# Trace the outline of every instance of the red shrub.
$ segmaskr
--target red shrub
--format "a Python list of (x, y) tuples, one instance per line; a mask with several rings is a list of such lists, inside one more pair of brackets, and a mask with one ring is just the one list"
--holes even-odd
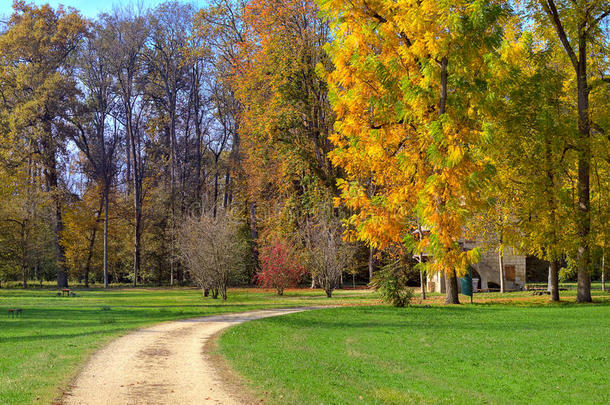
[(276, 288), (278, 295), (282, 295), (285, 288), (292, 287), (296, 287), (306, 272), (290, 246), (281, 242), (275, 242), (275, 243), (262, 249), (260, 256), (260, 270), (255, 277), (255, 279), (258, 285), (267, 288)]

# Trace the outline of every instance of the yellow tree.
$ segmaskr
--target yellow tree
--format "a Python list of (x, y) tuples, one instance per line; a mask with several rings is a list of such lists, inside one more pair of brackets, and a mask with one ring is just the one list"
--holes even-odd
[[(592, 120), (592, 110), (590, 106), (590, 95), (595, 91), (595, 86), (610, 81), (607, 77), (599, 81), (592, 81), (591, 69), (596, 56), (607, 61), (608, 31), (602, 27), (610, 12), (610, 3), (606, 0), (538, 0), (527, 2), (528, 8), (532, 13), (537, 27), (548, 40), (563, 54), (570, 66), (571, 85), (575, 85), (570, 102), (575, 105), (577, 129), (574, 135), (574, 147), (577, 152), (577, 198), (575, 211), (578, 245), (577, 255), (578, 271), (578, 281), (577, 302), (591, 302), (591, 245), (593, 241), (591, 222), (591, 182), (592, 148), (594, 132), (600, 132), (601, 126)], [(607, 107), (603, 114), (607, 116)]]
[[(477, 186), (486, 172), (486, 161), (475, 152), (482, 135), (479, 106), (484, 102), (487, 71), (486, 56), (499, 40), (501, 32), (498, 20), (505, 11), (502, 1), (448, 2), (425, 0), (344, 2), (337, 0), (320, 2), (332, 23), (334, 41), (329, 50), (336, 68), (327, 75), (334, 109), (337, 115), (336, 132), (331, 138), (336, 148), (331, 153), (332, 162), (346, 171), (346, 180), (341, 183), (342, 201), (357, 212), (350, 220), (359, 238), (381, 248), (410, 239), (417, 223), (429, 230), (418, 244), (418, 251), (425, 249), (434, 255), (434, 261), (428, 264), (428, 271), (445, 273), (448, 303), (458, 303), (457, 278), (477, 256), (477, 251), (464, 251), (460, 245), (466, 215), (477, 198)], [(373, 198), (366, 192), (366, 179), (372, 179), (377, 190)]]
[[(567, 92), (564, 83), (566, 75), (562, 68), (565, 64), (544, 39), (535, 33), (516, 28), (507, 30), (503, 43), (493, 64), (494, 79), (489, 87), (490, 101), (487, 106), (488, 138), (487, 153), (497, 172), (491, 187), (486, 190), (493, 192), (487, 197), (502, 201), (507, 210), (513, 238), (513, 245), (530, 254), (549, 262), (549, 278), (552, 301), (559, 301), (558, 272), (561, 260), (574, 252), (575, 225), (571, 215), (573, 186), (569, 175), (575, 161), (571, 134), (576, 130), (570, 118), (570, 109), (565, 103)], [(516, 20), (509, 26), (520, 27)]]
[(28, 4), (23, 1), (15, 1), (13, 7), (15, 11), (8, 22), (6, 31), (0, 36), (0, 91), (3, 95), (10, 136), (17, 145), (23, 142), (33, 148), (38, 162), (43, 164), (47, 187), (54, 199), (55, 211), (55, 242), (57, 254), (57, 282), (59, 287), (67, 286), (67, 276), (64, 266), (64, 250), (60, 243), (60, 235), (63, 229), (61, 193), (59, 189), (61, 174), (58, 156), (65, 144), (64, 126), (68, 108), (75, 102), (74, 98), (78, 90), (74, 80), (69, 74), (74, 53), (86, 31), (86, 23), (76, 11), (59, 7), (56, 11), (47, 4), (40, 7)]

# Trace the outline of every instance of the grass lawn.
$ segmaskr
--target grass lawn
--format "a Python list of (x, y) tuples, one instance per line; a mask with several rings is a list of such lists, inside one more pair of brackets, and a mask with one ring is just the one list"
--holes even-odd
[[(323, 292), (307, 290), (287, 291), (284, 297), (278, 297), (271, 291), (240, 289), (230, 289), (227, 302), (209, 298), (203, 299), (199, 289), (121, 289), (78, 291), (76, 297), (57, 297), (55, 291), (47, 290), (0, 289), (0, 404), (33, 403), (50, 403), (61, 394), (60, 389), (66, 386), (89, 355), (110, 339), (137, 327), (173, 319), (265, 308), (313, 305), (375, 303), (375, 296), (365, 291), (338, 291), (332, 299), (326, 299)], [(23, 308), (23, 318), (11, 319), (7, 318), (7, 308)]]
[(404, 309), (383, 306), (347, 307), (319, 310), (254, 321), (233, 327), (221, 336), (218, 350), (238, 373), (244, 376), (255, 395), (267, 398), (267, 403), (316, 404), (431, 404), (514, 403), (595, 404), (610, 403), (610, 302), (599, 295), (597, 304), (576, 305), (570, 304), (546, 305), (537, 300), (526, 302), (517, 299), (514, 304), (480, 304), (445, 307), (437, 306), (416, 306)]

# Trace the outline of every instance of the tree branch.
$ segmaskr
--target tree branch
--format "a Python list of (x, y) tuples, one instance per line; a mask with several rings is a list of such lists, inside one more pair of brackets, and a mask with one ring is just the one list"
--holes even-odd
[(560, 19), (558, 11), (553, 0), (547, 0), (546, 2), (542, 2), (543, 7), (551, 19), (560, 40), (573, 65), (575, 69), (578, 69), (578, 58), (569, 42), (567, 35), (564, 29)]

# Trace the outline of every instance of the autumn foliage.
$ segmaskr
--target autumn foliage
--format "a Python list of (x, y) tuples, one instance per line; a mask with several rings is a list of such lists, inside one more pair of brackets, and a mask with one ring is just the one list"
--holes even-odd
[(285, 242), (276, 241), (275, 243), (262, 249), (260, 257), (260, 271), (256, 274), (255, 279), (258, 285), (267, 288), (275, 288), (278, 294), (282, 296), (285, 289), (291, 287), (296, 287), (302, 279), (306, 272), (305, 268), (300, 264), (299, 260), (291, 246)]

